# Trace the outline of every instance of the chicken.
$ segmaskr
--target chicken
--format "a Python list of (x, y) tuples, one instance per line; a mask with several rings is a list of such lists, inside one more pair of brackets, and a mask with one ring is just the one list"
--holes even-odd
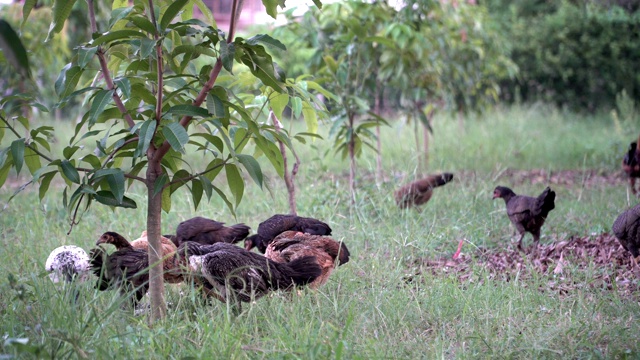
[(257, 247), (260, 252), (265, 253), (267, 245), (277, 236), (282, 233), (289, 230), (294, 231), (298, 231), (313, 235), (331, 235), (332, 229), (325, 223), (314, 218), (302, 217), (296, 215), (276, 214), (259, 224), (257, 234), (250, 236), (245, 241), (245, 249), (250, 250)]
[(177, 247), (182, 243), (188, 241), (192, 241), (203, 244), (213, 244), (219, 242), (232, 243), (236, 243), (246, 238), (250, 232), (250, 227), (241, 223), (228, 227), (224, 226), (224, 223), (201, 217), (196, 217), (182, 222), (178, 225), (174, 242)]
[(547, 217), (549, 212), (555, 208), (555, 200), (556, 194), (548, 186), (537, 198), (520, 195), (516, 195), (511, 189), (501, 186), (497, 186), (493, 193), (493, 199), (501, 198), (505, 201), (508, 217), (513, 224), (520, 235), (518, 245), (518, 249), (522, 250), (522, 241), (526, 232), (532, 233), (536, 248), (539, 241), (540, 235), (540, 231)]
[(87, 280), (90, 274), (90, 260), (88, 255), (83, 248), (73, 245), (66, 245), (57, 248), (52, 251), (48, 257), (45, 264), (45, 269), (49, 274), (50, 280), (57, 284), (61, 279), (69, 283), (75, 280), (82, 281)]
[[(172, 241), (161, 235), (161, 244), (163, 252), (162, 256), (163, 260), (164, 281), (170, 283), (178, 283), (182, 281), (182, 276), (175, 270), (178, 268), (176, 252), (177, 248)], [(130, 248), (145, 251), (143, 252), (148, 253), (149, 245), (147, 238), (147, 232), (143, 231), (140, 238), (130, 243), (121, 235), (115, 232), (105, 232), (96, 243), (96, 245), (105, 244), (111, 244), (115, 246), (117, 250), (122, 250)]]
[(148, 290), (149, 277), (148, 268), (148, 255), (146, 251), (129, 247), (125, 247), (108, 255), (104, 248), (99, 246), (90, 251), (90, 258), (91, 268), (93, 272), (98, 278), (96, 288), (101, 291), (113, 289), (119, 289), (122, 295), (126, 296), (133, 291), (135, 298), (132, 298), (132, 304), (135, 306), (142, 298)]
[(348, 262), (350, 254), (346, 246), (343, 242), (338, 242), (329, 237), (317, 235), (311, 235), (293, 231), (286, 231), (277, 236), (266, 248), (265, 256), (269, 259), (282, 263), (289, 263), (297, 259), (307, 256), (314, 256), (321, 269), (321, 275), (308, 285), (311, 287), (317, 288), (325, 283), (336, 265), (336, 258), (338, 266)]
[(216, 243), (212, 245), (199, 245), (192, 242), (184, 242), (178, 250), (180, 257), (188, 258), (189, 269), (193, 277), (201, 276), (200, 281), (205, 283), (205, 291), (214, 292), (213, 296), (223, 301), (231, 301), (239, 307), (239, 302), (248, 302), (255, 298), (258, 298), (273, 290), (286, 290), (291, 288), (295, 285), (301, 286), (310, 283), (320, 275), (321, 271), (314, 257), (310, 256), (303, 257), (286, 264), (272, 261), (263, 256), (234, 245), (226, 243)]
[(640, 204), (639, 204), (621, 213), (613, 223), (612, 230), (614, 234), (624, 248), (631, 253), (634, 259), (634, 262), (637, 263), (640, 252)]
[(412, 206), (419, 206), (428, 202), (433, 194), (433, 188), (444, 185), (453, 179), (453, 174), (449, 173), (443, 173), (441, 174), (432, 175), (427, 177), (410, 183), (403, 186), (394, 193), (395, 201), (400, 208), (408, 208)]
[(637, 151), (637, 142), (632, 142), (629, 146), (629, 148), (623, 159), (622, 164), (622, 168), (625, 173), (629, 176), (629, 182), (632, 193), (637, 196), (638, 192), (635, 186), (636, 178), (640, 177), (640, 155)]

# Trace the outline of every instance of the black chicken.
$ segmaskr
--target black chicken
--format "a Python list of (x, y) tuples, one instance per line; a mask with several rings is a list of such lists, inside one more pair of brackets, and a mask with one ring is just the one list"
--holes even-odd
[(636, 263), (640, 254), (640, 204), (639, 204), (621, 213), (613, 223), (612, 230), (614, 234), (624, 248), (631, 253)]
[(640, 178), (640, 155), (637, 151), (637, 142), (632, 142), (629, 146), (629, 148), (623, 159), (622, 164), (622, 168), (625, 173), (629, 176), (629, 182), (632, 193), (637, 196), (638, 192), (635, 186), (636, 178)]
[(196, 217), (182, 222), (177, 226), (176, 236), (170, 238), (177, 247), (184, 242), (191, 241), (203, 244), (212, 244), (220, 242), (231, 243), (236, 243), (246, 238), (249, 235), (250, 227), (241, 223), (228, 227), (224, 226), (224, 223), (201, 217)]
[(146, 251), (130, 247), (108, 254), (104, 248), (99, 246), (90, 251), (90, 257), (91, 271), (98, 277), (96, 288), (101, 291), (113, 289), (119, 289), (123, 296), (127, 296), (133, 292), (132, 304), (135, 306), (147, 292), (149, 280), (148, 267), (148, 255)]
[(210, 292), (215, 289), (217, 294), (210, 294), (222, 301), (231, 301), (239, 307), (239, 302), (247, 302), (260, 297), (273, 290), (285, 290), (297, 285), (301, 286), (310, 283), (320, 275), (321, 270), (313, 256), (304, 257), (285, 264), (278, 263), (270, 260), (261, 255), (248, 251), (240, 247), (226, 243), (218, 243), (211, 245), (200, 245), (190, 242), (184, 242), (178, 250), (179, 256), (188, 258), (189, 270), (193, 277), (201, 276), (200, 281), (204, 283), (204, 290)]
[(257, 247), (260, 252), (265, 253), (267, 246), (275, 237), (284, 232), (289, 230), (302, 232), (313, 235), (331, 235), (332, 230), (329, 225), (317, 219), (285, 214), (276, 214), (259, 224), (257, 234), (248, 237), (245, 241), (245, 249), (250, 250)]
[(541, 228), (545, 221), (549, 212), (555, 208), (555, 200), (556, 194), (548, 187), (537, 197), (532, 197), (520, 195), (516, 195), (509, 187), (497, 186), (493, 193), (493, 199), (499, 198), (503, 198), (505, 202), (508, 216), (511, 221), (520, 235), (518, 245), (518, 249), (522, 250), (522, 241), (526, 232), (532, 233), (536, 248), (539, 241)]

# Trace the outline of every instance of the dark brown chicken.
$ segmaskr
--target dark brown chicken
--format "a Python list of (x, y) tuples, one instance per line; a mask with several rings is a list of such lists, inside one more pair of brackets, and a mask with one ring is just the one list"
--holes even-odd
[(348, 262), (350, 254), (345, 244), (326, 236), (314, 235), (307, 234), (295, 231), (286, 231), (277, 236), (266, 248), (265, 256), (269, 259), (281, 263), (288, 263), (307, 256), (313, 256), (322, 270), (321, 275), (308, 285), (311, 287), (317, 288), (325, 283), (336, 265), (336, 258), (338, 266)]
[(135, 306), (142, 298), (148, 290), (149, 275), (148, 272), (148, 255), (146, 251), (141, 250), (128, 247), (108, 254), (104, 248), (99, 246), (90, 251), (90, 263), (92, 272), (98, 277), (96, 288), (101, 291), (113, 289), (118, 289), (124, 297), (133, 292), (132, 304)]
[(629, 177), (629, 182), (632, 193), (637, 196), (638, 192), (635, 186), (636, 178), (640, 178), (640, 155), (637, 151), (637, 142), (632, 142), (629, 146), (629, 148), (623, 159), (622, 164), (622, 168)]
[(230, 301), (239, 306), (239, 302), (247, 302), (260, 297), (273, 290), (285, 290), (297, 285), (301, 286), (310, 283), (320, 275), (321, 270), (312, 256), (302, 257), (287, 264), (274, 262), (261, 255), (246, 250), (240, 247), (226, 243), (218, 243), (211, 245), (201, 245), (190, 242), (184, 242), (178, 250), (179, 257), (188, 258), (190, 274), (194, 277), (201, 276), (200, 280), (205, 284), (204, 289), (209, 292), (216, 291), (215, 297), (223, 301)]
[(325, 223), (317, 219), (285, 214), (277, 214), (259, 224), (257, 234), (248, 237), (245, 241), (245, 249), (250, 250), (257, 247), (260, 252), (264, 253), (268, 244), (277, 236), (282, 233), (289, 230), (302, 232), (313, 235), (331, 235), (332, 229)]
[(518, 249), (522, 250), (522, 241), (526, 232), (532, 233), (536, 247), (539, 242), (541, 228), (545, 221), (549, 212), (555, 208), (555, 192), (548, 187), (537, 197), (532, 197), (520, 195), (516, 195), (510, 188), (499, 186), (493, 191), (493, 199), (500, 198), (504, 199), (506, 206), (508, 217), (513, 224), (520, 235), (518, 245)]
[(177, 247), (182, 243), (187, 241), (191, 241), (203, 244), (213, 244), (219, 242), (232, 243), (236, 243), (246, 238), (251, 228), (241, 223), (228, 227), (224, 226), (224, 223), (201, 217), (196, 217), (182, 222), (178, 225), (175, 238), (172, 239)]
[(410, 183), (403, 186), (394, 193), (394, 195), (397, 205), (401, 208), (407, 208), (413, 206), (419, 206), (428, 202), (432, 196), (434, 188), (444, 185), (453, 179), (453, 174), (449, 173), (443, 173), (441, 174), (432, 175), (427, 177)]
[(613, 223), (612, 230), (616, 237), (624, 248), (631, 253), (636, 263), (640, 254), (640, 204), (639, 204), (621, 213)]
[[(163, 259), (164, 281), (171, 283), (178, 283), (182, 281), (182, 276), (175, 271), (178, 267), (176, 253), (177, 248), (172, 241), (165, 237), (161, 237), (161, 241), (163, 253)], [(121, 235), (115, 232), (105, 232), (96, 243), (96, 245), (105, 244), (111, 244), (115, 246), (117, 250), (134, 249), (140, 250), (148, 253), (149, 244), (148, 243), (146, 231), (142, 231), (141, 238), (137, 239), (131, 243)]]

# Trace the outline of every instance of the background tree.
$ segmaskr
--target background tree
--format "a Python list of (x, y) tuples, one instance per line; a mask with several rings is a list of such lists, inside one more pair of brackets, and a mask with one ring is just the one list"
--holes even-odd
[[(178, 189), (187, 188), (196, 208), (205, 194), (209, 199), (214, 193), (225, 201), (232, 213), (242, 200), (245, 184), (240, 172), (244, 171), (261, 187), (264, 176), (256, 157), (264, 155), (281, 176), (284, 164), (276, 140), (290, 144), (286, 131), (279, 131), (260, 121), (262, 112), (249, 104), (260, 96), (266, 105), (280, 93), (311, 109), (315, 109), (309, 94), (277, 75), (271, 57), (264, 46), (284, 49), (282, 43), (267, 35), (259, 35), (246, 39), (235, 36), (235, 22), (241, 10), (240, 2), (234, 0), (229, 32), (220, 31), (201, 0), (114, 1), (106, 29), (98, 28), (93, 0), (87, 0), (92, 39), (78, 47), (73, 56), (73, 61), (65, 66), (56, 82), (55, 89), (62, 105), (77, 97), (84, 98), (89, 106), (60, 158), (51, 154), (47, 138), (55, 131), (50, 125), (32, 129), (24, 116), (12, 114), (5, 104), (17, 97), (8, 97), (0, 100), (0, 120), (8, 131), (0, 131), (0, 140), (5, 136), (15, 137), (10, 146), (0, 149), (0, 187), (12, 168), (19, 174), (25, 164), (39, 188), (41, 198), (46, 194), (53, 179), (59, 175), (65, 182), (63, 201), (70, 214), (72, 227), (86, 209), (95, 202), (114, 207), (137, 208), (135, 201), (126, 195), (133, 183), (144, 185), (147, 196), (147, 229), (149, 242), (151, 322), (161, 319), (166, 313), (160, 256), (161, 212), (171, 210), (171, 197)], [(246, 68), (254, 83), (260, 83), (259, 91), (237, 92), (230, 86), (220, 86), (223, 71), (234, 77), (234, 63)], [(63, 27), (76, 1), (55, 0), (48, 38), (53, 38)], [(207, 160), (204, 166), (188, 157), (191, 152), (202, 152)], [(224, 169), (226, 189), (212, 183)], [(268, 14), (275, 16), (277, 2), (265, 1)], [(26, 2), (23, 9), (25, 20), (29, 17), (35, 2)], [(87, 73), (94, 79), (90, 84), (79, 86), (80, 77)], [(193, 18), (194, 6), (204, 13), (205, 22)], [(250, 143), (255, 145), (254, 155), (248, 155)], [(47, 108), (34, 102), (42, 111)], [(315, 115), (306, 121), (315, 121)]]

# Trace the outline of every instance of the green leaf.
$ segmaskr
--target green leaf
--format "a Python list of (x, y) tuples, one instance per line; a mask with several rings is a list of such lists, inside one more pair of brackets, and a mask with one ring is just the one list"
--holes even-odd
[(173, 194), (177, 189), (186, 184), (187, 180), (183, 179), (188, 179), (191, 175), (189, 172), (183, 169), (181, 169), (174, 173), (174, 174), (170, 188), (170, 193)]
[(48, 42), (54, 35), (58, 33), (63, 29), (65, 21), (69, 18), (71, 12), (76, 0), (54, 0), (52, 12), (52, 21), (50, 25), (49, 31), (45, 42)]
[(32, 10), (35, 6), (36, 5), (38, 0), (25, 0), (23, 6), (22, 10), (23, 14), (23, 19), (21, 25), (21, 30), (28, 19), (28, 18)]
[(118, 9), (116, 8), (126, 7), (129, 5), (129, 1), (127, 0), (113, 0), (112, 9), (113, 10)]
[(317, 133), (318, 129), (318, 122), (316, 110), (307, 102), (303, 103), (302, 111), (307, 127), (307, 131), (311, 133)]
[(226, 204), (230, 211), (234, 217), (236, 216), (235, 211), (233, 206), (224, 193), (218, 188), (214, 186), (213, 187), (213, 188), (223, 200)]
[(106, 179), (110, 189), (116, 200), (120, 203), (122, 203), (125, 190), (125, 179), (124, 172), (118, 169), (117, 173), (110, 174), (106, 176)]
[(171, 208), (171, 196), (170, 189), (166, 188), (162, 193), (162, 209), (167, 213), (169, 213)]
[(97, 45), (96, 47), (79, 47), (78, 50), (78, 59), (77, 63), (80, 68), (84, 69), (86, 66), (92, 59), (96, 53), (98, 49)]
[(99, 115), (101, 115), (107, 105), (111, 102), (113, 95), (113, 90), (101, 90), (96, 93), (93, 99), (90, 111), (89, 112), (89, 117), (88, 121), (89, 127), (94, 125)]
[(0, 168), (0, 188), (4, 184), (8, 176), (10, 170), (13, 164), (13, 162), (9, 160)]
[(214, 17), (208, 5), (202, 0), (192, 0), (192, 1), (198, 8), (204, 17), (205, 20), (208, 25), (215, 29), (217, 28), (217, 25)]
[(50, 184), (52, 180), (57, 173), (57, 171), (51, 171), (41, 176), (40, 180), (39, 193), (39, 198), (41, 202), (48, 190)]
[(274, 19), (276, 19), (277, 15), (277, 6), (280, 5), (283, 9), (284, 7), (284, 0), (262, 0), (262, 2), (266, 9), (267, 14), (273, 18)]
[(180, 11), (190, 0), (176, 0), (167, 8), (162, 17), (160, 21), (160, 28), (163, 32)]
[(28, 147), (26, 148), (25, 149), (25, 154), (24, 159), (27, 166), (29, 170), (32, 175), (39, 169), (43, 166), (41, 166), (40, 156), (34, 151), (30, 148)]
[(69, 180), (77, 184), (80, 184), (80, 176), (76, 168), (71, 163), (69, 160), (62, 160), (61, 165), (62, 171), (65, 177)]
[(11, 147), (11, 152), (15, 166), (17, 175), (21, 170), (24, 161), (25, 145), (24, 139), (19, 139), (12, 142)]
[(219, 97), (211, 93), (207, 94), (206, 100), (206, 104), (209, 114), (215, 118), (225, 118), (228, 114), (227, 110), (222, 101)]
[(111, 17), (109, 20), (108, 28), (113, 28), (114, 24), (116, 24), (118, 21), (123, 19), (132, 12), (133, 8), (134, 7), (126, 7), (127, 3), (123, 6), (113, 7), (116, 6), (115, 2), (117, 2), (118, 1), (114, 1), (112, 8)]
[(256, 45), (261, 43), (266, 45), (272, 47), (276, 48), (280, 50), (286, 51), (286, 47), (283, 43), (276, 39), (275, 39), (268, 35), (264, 34), (258, 34), (246, 40), (246, 44), (247, 43), (251, 45)]
[(106, 190), (101, 190), (91, 197), (95, 199), (95, 200), (105, 205), (116, 207), (131, 208), (137, 208), (137, 205), (133, 199), (124, 196), (120, 203), (111, 192)]
[(263, 181), (263, 175), (259, 164), (254, 157), (244, 154), (238, 154), (237, 156), (238, 160), (245, 168), (256, 184), (258, 184), (262, 189)]
[(117, 40), (138, 37), (142, 38), (147, 36), (143, 33), (135, 30), (118, 30), (114, 31), (108, 32), (99, 36), (90, 42), (91, 46), (96, 46)]
[(282, 119), (282, 114), (289, 102), (289, 95), (285, 93), (276, 93), (269, 98), (269, 103), (274, 114), (278, 119)]
[(158, 194), (162, 191), (163, 191), (165, 185), (169, 182), (169, 179), (168, 174), (164, 173), (158, 177), (155, 181), (154, 186), (154, 190), (153, 194), (154, 196)]
[(84, 71), (78, 66), (73, 66), (69, 62), (62, 70), (55, 83), (55, 90), (57, 94), (60, 98), (64, 98), (70, 95), (75, 89)]
[(140, 157), (145, 155), (153, 138), (156, 127), (157, 122), (153, 119), (149, 119), (144, 122), (140, 128), (139, 133), (139, 138), (138, 142), (137, 147), (134, 153), (134, 157)]
[(71, 158), (75, 153), (76, 151), (80, 149), (80, 147), (78, 146), (68, 146), (63, 149), (63, 155), (65, 158), (66, 159), (71, 159)]
[(184, 127), (178, 123), (170, 123), (163, 127), (162, 132), (166, 139), (174, 150), (184, 154), (185, 151), (184, 146), (189, 142), (189, 136)]
[(199, 178), (201, 184), (205, 193), (206, 194), (208, 199), (210, 200), (212, 195), (212, 189), (213, 189), (211, 181), (208, 178), (201, 175)]
[(233, 164), (225, 164), (225, 171), (227, 179), (227, 182), (236, 202), (235, 205), (237, 206), (241, 202), (244, 190), (244, 182), (237, 167)]
[(178, 105), (171, 107), (168, 111), (169, 114), (181, 116), (202, 117), (209, 117), (209, 112), (205, 109), (198, 106), (184, 104), (182, 105)]
[(114, 82), (116, 86), (122, 93), (124, 98), (126, 99), (130, 97), (131, 95), (131, 83), (129, 79), (125, 77), (119, 77), (114, 80)]
[(20, 74), (25, 77), (30, 77), (29, 58), (28, 60), (27, 52), (22, 43), (22, 42), (16, 33), (9, 24), (9, 23), (2, 19), (0, 19), (0, 54), (4, 55), (4, 57), (18, 72)]
[(194, 209), (198, 210), (197, 209), (202, 197), (203, 193), (203, 187), (199, 179), (193, 179), (192, 181), (191, 192), (194, 203)]
[(232, 43), (228, 43), (225, 41), (221, 41), (220, 46), (220, 58), (222, 62), (223, 66), (229, 73), (233, 74), (232, 70), (235, 54), (235, 45)]

